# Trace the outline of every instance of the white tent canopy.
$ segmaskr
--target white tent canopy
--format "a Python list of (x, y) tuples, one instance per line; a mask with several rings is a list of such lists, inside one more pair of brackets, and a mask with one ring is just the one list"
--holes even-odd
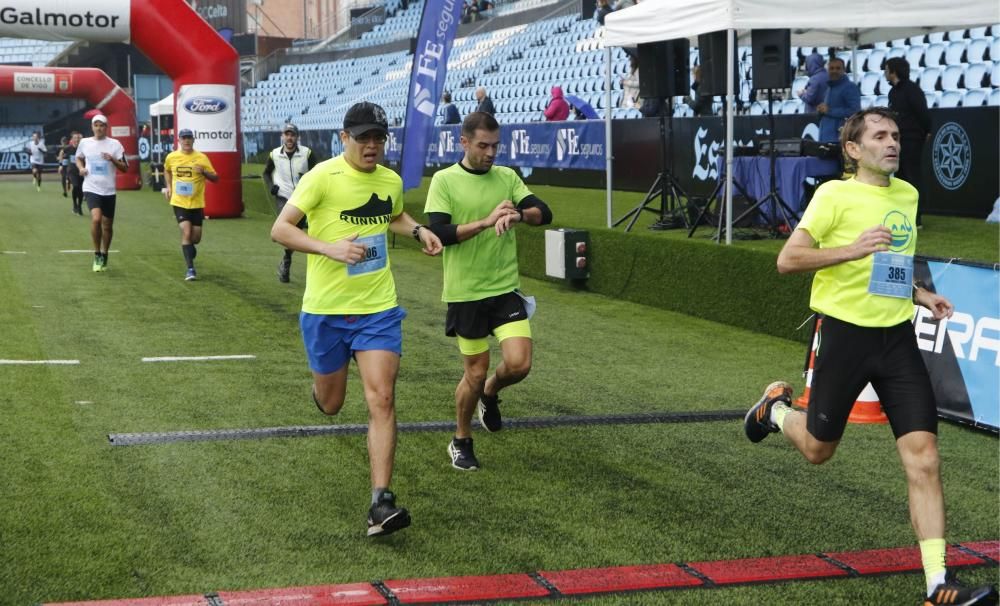
[[(938, 0), (841, 0), (829, 3), (804, 4), (797, 0), (644, 0), (635, 6), (611, 13), (606, 17), (604, 43), (610, 46), (633, 46), (637, 44), (695, 36), (721, 30), (792, 29), (793, 44), (848, 47), (900, 38), (953, 28), (992, 24), (1000, 21), (1000, 5), (994, 0), (956, 0), (945, 2)], [(872, 27), (879, 24), (885, 24), (893, 27)]]
[[(807, 4), (797, 0), (642, 0), (639, 4), (606, 15), (603, 41), (606, 47), (607, 72), (611, 71), (611, 46), (634, 46), (638, 44), (695, 37), (701, 34), (723, 30), (729, 31), (726, 74), (734, 71), (733, 59), (737, 32), (758, 29), (791, 29), (793, 44), (811, 46), (839, 46), (848, 47), (913, 36), (928, 32), (1000, 23), (1000, 4), (995, 0), (840, 0), (836, 2)], [(732, 151), (733, 111), (726, 111), (726, 243), (732, 243)], [(606, 165), (608, 227), (611, 227), (612, 166), (611, 147), (611, 119), (609, 110), (606, 114), (606, 143), (608, 151)], [(734, 107), (733, 81), (727, 79), (729, 89), (725, 99), (727, 107)], [(607, 107), (611, 107), (611, 82), (609, 76), (606, 80), (607, 92)], [(883, 24), (893, 27), (874, 27)]]
[(171, 93), (170, 95), (154, 103), (149, 106), (150, 116), (173, 115), (174, 111), (174, 95)]

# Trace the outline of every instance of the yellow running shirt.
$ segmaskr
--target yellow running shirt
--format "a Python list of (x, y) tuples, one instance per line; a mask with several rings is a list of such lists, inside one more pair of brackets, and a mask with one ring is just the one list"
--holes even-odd
[(194, 166), (200, 166), (204, 169), (216, 173), (207, 155), (195, 150), (188, 154), (176, 149), (166, 157), (164, 164), (164, 170), (171, 173), (172, 189), (170, 201), (170, 205), (188, 209), (197, 209), (204, 208), (205, 204), (204, 195), (206, 177), (192, 170)]
[[(807, 231), (822, 249), (851, 245), (865, 229), (883, 224), (892, 231), (892, 241), (888, 252), (912, 257), (916, 248), (917, 233), (915, 227), (918, 193), (914, 187), (902, 180), (891, 177), (889, 187), (870, 186), (854, 179), (827, 182), (817, 189), (797, 228)], [(815, 311), (864, 327), (887, 327), (911, 320), (913, 315), (913, 304), (911, 298), (900, 298), (871, 294), (868, 289), (873, 267), (874, 254), (860, 259), (842, 263), (817, 271), (812, 282), (810, 306)]]
[(397, 303), (394, 282), (389, 265), (387, 235), (389, 223), (403, 211), (402, 181), (395, 172), (379, 164), (371, 174), (353, 169), (341, 155), (318, 164), (301, 179), (288, 202), (306, 214), (310, 236), (331, 243), (357, 233), (357, 241), (367, 246), (366, 259), (353, 266), (316, 254), (308, 254), (306, 286), (303, 298), (302, 311), (313, 314), (334, 315), (356, 315), (377, 313), (395, 307)]

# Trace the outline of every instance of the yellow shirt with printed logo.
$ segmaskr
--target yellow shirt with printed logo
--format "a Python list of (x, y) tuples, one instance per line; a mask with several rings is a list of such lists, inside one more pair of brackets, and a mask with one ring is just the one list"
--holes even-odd
[[(190, 153), (186, 153), (180, 150), (175, 150), (166, 157), (163, 169), (171, 174), (171, 193), (170, 204), (184, 209), (197, 209), (204, 208), (205, 204), (204, 196), (206, 179), (205, 175), (195, 171), (193, 167), (198, 166), (209, 172), (215, 173), (214, 167), (206, 155), (195, 150)], [(183, 193), (186, 189), (190, 194)]]
[[(892, 231), (892, 240), (888, 252), (912, 256), (916, 248), (917, 232), (915, 228), (918, 199), (918, 191), (907, 182), (892, 177), (887, 187), (868, 185), (854, 179), (827, 182), (817, 189), (797, 228), (807, 231), (822, 249), (851, 245), (866, 229), (883, 224)], [(911, 320), (913, 315), (912, 299), (876, 295), (868, 292), (873, 265), (874, 255), (868, 255), (860, 259), (845, 262), (817, 271), (812, 284), (810, 307), (816, 311), (856, 325), (868, 327), (887, 327)]]
[(306, 214), (309, 226), (309, 235), (323, 241), (334, 242), (358, 234), (356, 241), (366, 245), (366, 256), (363, 262), (353, 266), (315, 254), (308, 255), (306, 284), (301, 311), (313, 314), (334, 315), (357, 315), (377, 313), (395, 307), (397, 303), (395, 286), (387, 254), (387, 235), (389, 223), (403, 211), (403, 192), (401, 178), (393, 171), (379, 164), (372, 173), (360, 172), (349, 165), (342, 155), (318, 164), (302, 177), (288, 202)]

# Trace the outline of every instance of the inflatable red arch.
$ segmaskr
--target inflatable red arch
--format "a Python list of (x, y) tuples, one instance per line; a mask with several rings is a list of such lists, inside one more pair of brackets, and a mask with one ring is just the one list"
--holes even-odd
[[(195, 148), (207, 154), (220, 177), (218, 183), (208, 183), (206, 189), (206, 215), (215, 218), (239, 217), (243, 210), (240, 165), (239, 108), (239, 54), (183, 0), (91, 0), (74, 8), (62, 0), (19, 0), (14, 7), (0, 7), (0, 36), (55, 40), (85, 40), (101, 42), (130, 42), (174, 81), (175, 131), (188, 127), (196, 133)], [(132, 149), (123, 141), (129, 156), (136, 153), (134, 103), (128, 121), (117, 122), (108, 112), (108, 100), (100, 109), (106, 113), (111, 127), (129, 125), (133, 139)], [(48, 68), (10, 68), (11, 72), (24, 73), (40, 70), (44, 73), (101, 72), (97, 70)], [(98, 95), (74, 86), (77, 97)], [(22, 94), (16, 91), (0, 88), (0, 95)], [(2, 79), (0, 87), (7, 87), (8, 80)], [(101, 97), (92, 103), (98, 105), (105, 99)], [(114, 97), (128, 97), (123, 93), (115, 93)], [(13, 90), (14, 80), (12, 75), (9, 84)]]
[[(0, 66), (0, 96), (82, 98), (108, 118), (109, 135), (121, 142), (130, 164), (126, 173), (116, 173), (116, 184), (118, 189), (138, 189), (142, 186), (139, 164), (134, 101), (101, 70), (93, 68), (39, 68)], [(84, 132), (83, 136), (90, 136), (91, 132)]]

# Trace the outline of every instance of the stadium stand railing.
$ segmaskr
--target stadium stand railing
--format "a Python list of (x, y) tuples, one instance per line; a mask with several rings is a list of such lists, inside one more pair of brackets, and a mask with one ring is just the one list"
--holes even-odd
[(39, 67), (47, 65), (74, 42), (36, 40), (16, 38), (0, 38), (0, 64), (18, 64)]

